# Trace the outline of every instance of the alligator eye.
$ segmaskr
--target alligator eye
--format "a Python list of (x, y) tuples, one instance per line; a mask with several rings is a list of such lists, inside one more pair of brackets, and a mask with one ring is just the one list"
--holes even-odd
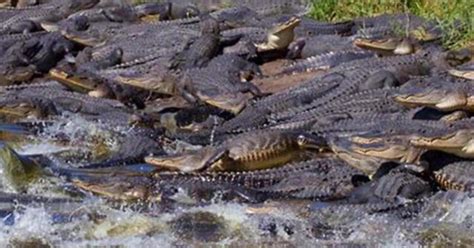
[(307, 144), (307, 138), (303, 135), (299, 135), (297, 138), (297, 144), (300, 146)]

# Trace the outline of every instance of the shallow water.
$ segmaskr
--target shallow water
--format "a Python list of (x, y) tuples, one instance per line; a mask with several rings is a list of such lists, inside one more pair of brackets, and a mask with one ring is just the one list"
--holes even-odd
[[(9, 214), (5, 214), (0, 225), (0, 246), (17, 245), (82, 247), (92, 245), (123, 245), (127, 247), (142, 245), (165, 247), (180, 245), (206, 247), (210, 245), (249, 246), (253, 245), (266, 246), (274, 245), (291, 247), (322, 245), (405, 247), (434, 246), (474, 246), (474, 199), (464, 194), (455, 192), (439, 192), (424, 208), (420, 215), (406, 219), (390, 214), (379, 214), (369, 215), (355, 208), (348, 208), (337, 211), (328, 211), (324, 210), (308, 214), (307, 209), (309, 202), (270, 201), (263, 204), (226, 203), (216, 199), (213, 203), (200, 206), (186, 203), (166, 208), (162, 206), (117, 206), (95, 196), (89, 195), (78, 202), (37, 204), (11, 203), (6, 204), (2, 202), (0, 210), (14, 210)], [(116, 137), (131, 130), (123, 128), (111, 128), (105, 125), (93, 123), (76, 116), (68, 116), (69, 121), (56, 124), (45, 129), (44, 134), (32, 138), (27, 142), (14, 144), (15, 150), (22, 154), (40, 154), (48, 153), (50, 158), (62, 167), (78, 167), (101, 157), (101, 152), (106, 153), (115, 150), (119, 141)], [(33, 195), (68, 198), (70, 194), (64, 191), (65, 181), (57, 178), (41, 177), (33, 180), (24, 192)], [(0, 170), (2, 191), (13, 193), (3, 170)]]

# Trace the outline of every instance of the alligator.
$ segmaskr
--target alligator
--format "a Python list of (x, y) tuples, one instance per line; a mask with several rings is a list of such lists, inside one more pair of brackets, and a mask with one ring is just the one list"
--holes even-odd
[(246, 76), (260, 73), (258, 66), (240, 58), (240, 57), (232, 55), (222, 55), (211, 62), (206, 68), (198, 69), (192, 69), (185, 72), (178, 85), (186, 99), (194, 103), (198, 99), (208, 104), (228, 111), (234, 114), (238, 114), (245, 106), (250, 97), (242, 93), (250, 92), (255, 96), (261, 96), (262, 94), (258, 88), (250, 82), (246, 81)]
[(166, 130), (168, 135), (173, 137), (176, 133), (176, 132), (184, 130), (190, 131), (197, 131), (206, 128), (212, 128), (213, 125), (220, 124), (223, 120), (223, 118), (228, 118), (228, 114), (217, 108), (212, 106), (204, 105), (199, 105), (197, 106), (192, 106), (184, 107), (176, 111), (163, 112), (159, 113), (160, 117), (160, 123)]
[(32, 37), (26, 41), (15, 44), (8, 49), (3, 56), (3, 61), (1, 71), (0, 83), (4, 85), (19, 81), (25, 81), (31, 78), (37, 73), (46, 73), (60, 60), (68, 53), (72, 52), (74, 49), (74, 44), (67, 40), (57, 33), (50, 33), (37, 37)]
[(365, 156), (376, 157), (384, 160), (388, 162), (409, 163), (420, 164), (420, 158), (424, 150), (416, 147), (411, 146), (409, 140), (411, 136), (395, 135), (396, 136), (384, 137), (374, 137), (354, 136), (349, 139), (351, 143), (350, 149), (352, 153), (357, 153)]
[(452, 127), (444, 130), (439, 130), (432, 134), (417, 135), (417, 136), (411, 138), (410, 142), (413, 146), (432, 150), (436, 150), (441, 151), (459, 156), (465, 158), (474, 158), (474, 150), (472, 147), (473, 141), (472, 139), (474, 134), (472, 128), (472, 121), (469, 119), (452, 123)]
[(382, 165), (393, 162), (417, 162), (423, 151), (424, 150), (410, 147), (408, 138), (404, 137), (394, 137), (386, 138), (382, 137), (370, 138), (362, 138), (355, 136), (353, 138), (337, 136), (333, 136), (327, 139), (331, 150), (340, 158), (345, 161), (353, 167), (364, 172), (367, 176), (372, 177), (380, 170)]
[(401, 14), (384, 14), (372, 17), (363, 17), (354, 19), (355, 24), (353, 28), (353, 34), (357, 35), (360, 37), (372, 39), (399, 36), (411, 37), (421, 41), (430, 41), (435, 40), (441, 37), (441, 29), (435, 22), (426, 20), (416, 15), (400, 13)]
[(308, 12), (311, 5), (305, 0), (298, 0), (294, 1), (290, 0), (267, 0), (263, 1), (247, 0), (241, 0), (237, 1), (233, 1), (230, 6), (242, 6), (247, 7), (253, 10), (263, 16), (284, 15), (284, 14), (291, 15), (302, 16)]
[(220, 49), (220, 31), (219, 24), (217, 20), (209, 16), (202, 18), (200, 24), (201, 36), (194, 41), (189, 47), (176, 55), (173, 59), (173, 64), (170, 66), (174, 69), (178, 69), (185, 70), (187, 69), (204, 67), (211, 59), (217, 55)]
[(51, 115), (55, 115), (59, 114), (57, 110), (52, 101), (45, 99), (35, 98), (21, 97), (22, 96), (11, 99), (4, 99), (4, 97), (0, 97), (0, 115), (3, 120), (10, 123), (20, 119), (29, 118), (35, 118), (39, 119), (44, 118)]
[(333, 51), (326, 53), (309, 57), (302, 60), (299, 60), (281, 70), (280, 74), (291, 74), (301, 72), (307, 72), (319, 70), (326, 70), (337, 66), (337, 65), (355, 60), (373, 57), (375, 57), (375, 53), (369, 51), (357, 50), (353, 49), (351, 50)]
[(65, 91), (64, 89), (51, 87), (39, 88), (31, 87), (33, 88), (27, 88), (9, 91), (1, 96), (2, 102), (14, 104), (16, 102), (21, 104), (17, 107), (27, 104), (33, 104), (32, 106), (42, 109), (44, 114), (55, 114), (67, 112), (78, 113), (82, 114), (85, 117), (95, 121), (115, 120), (115, 123), (121, 123), (126, 126), (135, 118), (133, 118), (134, 114), (118, 101), (106, 99), (101, 99), (77, 93)]
[(304, 113), (285, 120), (281, 120), (273, 122), (270, 118), (269, 128), (288, 129), (300, 129), (307, 130), (317, 125), (323, 125), (334, 124), (341, 120), (352, 118), (358, 118), (364, 116), (375, 114), (403, 114), (408, 112), (408, 109), (397, 103), (390, 97), (399, 90), (396, 88), (390, 88), (386, 89), (382, 89), (368, 90), (342, 97), (319, 108), (314, 109)]
[(65, 4), (64, 1), (56, 1), (46, 6), (42, 6), (41, 8), (37, 8), (21, 10), (17, 11), (15, 15), (1, 22), (0, 33), (4, 34), (13, 33), (18, 33), (36, 31), (39, 25), (39, 22), (48, 20), (49, 21), (56, 21), (60, 20), (77, 11), (94, 7), (100, 0), (81, 0), (79, 1), (67, 1)]
[(405, 55), (413, 53), (421, 49), (415, 42), (408, 38), (399, 39), (395, 38), (381, 39), (370, 39), (358, 38), (354, 40), (354, 45), (361, 48), (370, 49), (378, 51), (384, 51), (387, 53), (391, 53), (397, 55)]
[(437, 109), (443, 111), (449, 111), (462, 110), (471, 111), (473, 108), (474, 99), (472, 95), (473, 89), (467, 80), (455, 79), (451, 78), (448, 76), (439, 75), (439, 76), (420, 78), (416, 78), (407, 82), (396, 95), (394, 99), (401, 104), (411, 107), (425, 106)]
[(449, 73), (454, 76), (470, 80), (474, 80), (474, 62), (470, 62), (463, 65), (458, 67), (459, 68), (449, 70)]
[(458, 162), (447, 165), (439, 170), (434, 171), (434, 177), (437, 183), (443, 188), (447, 190), (452, 190), (463, 191), (467, 192), (472, 193), (474, 192), (474, 184), (473, 180), (474, 172), (474, 167), (472, 166), (472, 162), (466, 161)]
[(274, 50), (279, 50), (286, 49), (294, 39), (294, 30), (300, 23), (302, 19), (294, 17), (283, 23), (277, 24), (275, 27), (268, 31), (267, 37), (265, 43), (257, 44), (257, 51), (262, 52)]
[(159, 157), (149, 157), (144, 160), (161, 168), (173, 169), (183, 171), (209, 170), (220, 171), (231, 171), (254, 170), (275, 167), (283, 164), (291, 160), (299, 157), (305, 150), (312, 149), (325, 148), (325, 141), (318, 137), (297, 132), (290, 132), (274, 130), (266, 130), (254, 133), (244, 134), (234, 137), (217, 146), (207, 146), (199, 150), (190, 153)]
[(391, 170), (385, 175), (364, 185), (358, 187), (351, 192), (347, 198), (340, 200), (326, 203), (318, 201), (313, 203), (309, 206), (310, 216), (318, 215), (317, 213), (328, 211), (335, 212), (341, 212), (350, 211), (358, 214), (367, 213), (371, 214), (378, 213), (390, 213), (398, 215), (403, 218), (411, 217), (422, 211), (429, 199), (428, 197), (433, 194), (433, 190), (429, 183), (418, 175), (402, 169), (396, 168)]
[(49, 31), (60, 31), (66, 38), (87, 46), (92, 46), (105, 43), (109, 39), (120, 34), (123, 29), (135, 27), (139, 27), (140, 24), (145, 22), (144, 19), (150, 21), (150, 16), (160, 16), (157, 18), (166, 18), (169, 13), (169, 4), (163, 4), (153, 3), (134, 6), (115, 6), (107, 8), (94, 9), (86, 11), (78, 12), (70, 16), (66, 19), (57, 23), (52, 23), (42, 22), (40, 26)]
[(323, 54), (336, 51), (355, 50), (353, 49), (358, 48), (353, 45), (353, 38), (349, 37), (344, 37), (339, 35), (332, 34), (324, 35), (311, 36), (302, 38), (304, 45), (299, 51), (295, 53), (294, 57), (300, 58), (304, 59)]
[[(276, 168), (255, 171), (233, 172), (171, 172), (131, 173), (123, 169), (62, 169), (54, 169), (56, 173), (67, 177), (74, 182), (76, 186), (103, 196), (125, 200), (141, 200), (150, 201), (159, 197), (160, 191), (164, 193), (171, 188), (183, 188), (189, 190), (213, 190), (236, 191), (240, 193), (247, 194), (247, 198), (260, 201), (267, 198), (320, 199), (337, 199), (343, 197), (344, 193), (351, 192), (356, 185), (367, 180), (360, 172), (351, 168), (342, 161), (336, 158), (320, 158), (297, 163), (289, 164)], [(102, 177), (113, 172), (118, 177)], [(167, 196), (162, 193), (162, 197)]]
[(9, 48), (17, 43), (22, 42), (24, 42), (34, 37), (40, 37), (46, 34), (46, 32), (42, 31), (38, 32), (22, 34), (16, 34), (0, 35), (0, 57), (3, 57), (5, 53)]
[(303, 115), (307, 112), (321, 107), (341, 97), (353, 94), (368, 89), (384, 88), (396, 86), (407, 81), (409, 75), (423, 75), (428, 74), (433, 64), (431, 61), (431, 51), (428, 50), (423, 53), (395, 57), (370, 59), (363, 59), (343, 64), (330, 70), (325, 74), (314, 78), (300, 85), (291, 88), (284, 92), (275, 94), (257, 101), (242, 111), (242, 114), (222, 125), (223, 132), (238, 131), (243, 131), (264, 126), (270, 120), (277, 122), (298, 115)]
[[(411, 75), (428, 75), (435, 63), (431, 60), (436, 60), (438, 52), (428, 50), (423, 52), (412, 55), (394, 57), (358, 60), (341, 65), (335, 68), (327, 74), (322, 76), (323, 80), (317, 78), (306, 83), (300, 86), (302, 88), (307, 86), (314, 87), (313, 84), (319, 84), (315, 91), (322, 95), (308, 104), (296, 105), (278, 112), (273, 111), (271, 118), (277, 120), (286, 118), (303, 113), (310, 110), (324, 105), (342, 96), (352, 94), (364, 90), (391, 87), (400, 85), (407, 81)], [(336, 85), (333, 89), (328, 91), (324, 89), (325, 84)], [(329, 83), (324, 82), (324, 78), (329, 78)], [(330, 80), (333, 74), (337, 80)], [(320, 88), (326, 91), (320, 92)], [(314, 96), (314, 90), (308, 90), (312, 92)], [(338, 77), (343, 79), (338, 81)]]

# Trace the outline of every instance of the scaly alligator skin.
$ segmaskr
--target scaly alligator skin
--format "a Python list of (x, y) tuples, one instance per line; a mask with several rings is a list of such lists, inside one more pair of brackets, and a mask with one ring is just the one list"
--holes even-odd
[(4, 53), (12, 46), (16, 43), (20, 42), (24, 42), (34, 37), (40, 37), (46, 34), (46, 32), (41, 31), (39, 32), (30, 33), (24, 34), (16, 34), (0, 35), (0, 57), (4, 56)]
[[(141, 175), (121, 173), (119, 169), (106, 171), (102, 173), (98, 170), (76, 169), (66, 169), (59, 172), (75, 181), (77, 186), (95, 193), (115, 198), (126, 196), (128, 200), (147, 200), (156, 199), (159, 193), (170, 187), (190, 189), (211, 188), (225, 190), (235, 189), (260, 194), (263, 198), (336, 199), (341, 197), (344, 193), (349, 192), (353, 189), (353, 177), (360, 177), (365, 181), (359, 172), (351, 168), (341, 160), (334, 158), (321, 158), (293, 164), (289, 164), (278, 168), (255, 171), (237, 172), (203, 172), (199, 173), (167, 172), (157, 172), (150, 175)], [(299, 181), (299, 185), (290, 185), (295, 179), (306, 175), (309, 181)], [(121, 180), (116, 180), (112, 177), (97, 177), (106, 175), (108, 173), (114, 173), (121, 176)], [(339, 188), (340, 184), (346, 187)], [(137, 194), (131, 192), (142, 192)], [(139, 180), (140, 176), (144, 180)], [(330, 179), (340, 179), (335, 181)], [(308, 188), (304, 186), (313, 186)]]
[(474, 62), (469, 62), (455, 69), (449, 70), (449, 73), (454, 76), (470, 80), (474, 80)]
[(162, 167), (172, 169), (177, 169), (183, 171), (210, 170), (228, 170), (232, 171), (253, 170), (268, 168), (279, 166), (301, 155), (302, 152), (308, 149), (321, 148), (325, 148), (325, 142), (324, 140), (314, 136), (296, 132), (285, 132), (273, 130), (266, 130), (240, 135), (232, 138), (215, 147), (211, 146), (205, 147), (200, 150), (188, 154), (160, 157), (150, 157), (146, 159), (146, 162)]
[[(135, 37), (134, 43), (130, 43), (128, 36), (111, 38), (110, 42), (103, 45), (95, 47), (92, 54), (93, 60), (97, 60), (106, 56), (119, 47), (123, 51), (122, 60), (123, 63), (136, 60), (158, 52), (166, 51), (173, 55), (178, 51), (182, 51), (191, 42), (198, 37), (199, 33), (195, 32), (196, 31), (180, 28), (170, 27), (166, 27), (157, 31), (127, 30), (123, 30), (120, 32), (129, 32), (128, 34), (136, 36)], [(158, 36), (160, 40), (160, 43), (153, 42)]]
[(332, 68), (340, 64), (355, 60), (373, 57), (375, 57), (375, 53), (369, 51), (357, 50), (344, 50), (342, 51), (330, 52), (319, 55), (309, 57), (305, 59), (298, 61), (282, 70), (281, 74), (290, 74), (300, 72), (305, 72), (319, 70), (324, 70)]
[(52, 101), (46, 99), (34, 98), (22, 98), (21, 96), (10, 99), (4, 99), (4, 97), (0, 97), (0, 115), (3, 120), (9, 122), (13, 122), (17, 120), (29, 117), (40, 118), (44, 118), (51, 115), (57, 115), (58, 112)]
[(304, 46), (299, 53), (299, 57), (303, 58), (303, 59), (335, 51), (339, 51), (352, 50), (356, 48), (353, 44), (353, 39), (350, 37), (343, 37), (339, 35), (315, 35), (317, 36), (312, 36), (304, 38)]
[(474, 168), (472, 162), (464, 161), (450, 164), (437, 171), (434, 172), (434, 176), (438, 184), (443, 188), (447, 190), (452, 190), (463, 191), (473, 193), (474, 191)]
[(398, 90), (395, 88), (389, 88), (387, 89), (367, 90), (358, 93), (343, 97), (325, 105), (311, 110), (303, 114), (297, 115), (289, 119), (270, 122), (269, 127), (271, 128), (286, 129), (300, 129), (307, 130), (319, 123), (325, 125), (337, 122), (338, 120), (352, 118), (358, 118), (358, 116), (366, 116), (372, 114), (401, 114), (406, 113), (408, 109), (397, 103), (390, 97)]
[(260, 1), (250, 0), (240, 0), (232, 2), (233, 6), (244, 6), (249, 8), (255, 11), (261, 15), (268, 16), (273, 15), (284, 14), (297, 15), (301, 16), (305, 14), (309, 9), (310, 5), (308, 1), (304, 0), (298, 0), (294, 1), (290, 0), (264, 0)]
[(257, 190), (270, 195), (279, 195), (290, 198), (307, 199), (333, 200), (345, 197), (356, 187), (358, 183), (368, 180), (363, 174), (364, 173), (349, 166), (342, 161), (337, 159), (332, 159), (324, 158), (322, 159), (316, 159), (285, 166), (283, 167), (291, 166), (298, 167), (304, 165), (311, 166), (316, 163), (326, 163), (330, 166), (324, 171), (315, 173), (312, 171), (308, 171), (303, 174), (296, 173), (293, 175), (289, 175), (272, 185)]
[(418, 176), (412, 173), (405, 171), (407, 169), (395, 168), (390, 171), (385, 175), (365, 185), (354, 190), (354, 191), (347, 201), (350, 203), (359, 203), (357, 204), (380, 201), (387, 202), (397, 202), (418, 198), (423, 195), (429, 195), (432, 191), (432, 189), (428, 182)]
[(441, 34), (439, 27), (434, 23), (417, 16), (409, 14), (384, 14), (373, 17), (365, 17), (354, 20), (355, 24), (353, 31), (353, 33), (361, 37), (370, 38), (383, 38), (389, 36), (406, 36), (407, 26), (409, 35), (419, 40), (428, 41), (439, 38)]
[(23, 42), (17, 43), (10, 47), (3, 56), (3, 62), (0, 68), (0, 84), (7, 85), (17, 81), (20, 82), (30, 79), (34, 73), (43, 73), (55, 66), (58, 61), (62, 59), (64, 55), (74, 50), (74, 45), (69, 41), (65, 39), (58, 33), (50, 33), (37, 37), (33, 37)]
[[(343, 75), (344, 79), (337, 83), (337, 87), (311, 102), (312, 103), (293, 107), (279, 113), (273, 113), (272, 118), (276, 120), (287, 118), (296, 115), (300, 114), (328, 103), (342, 96), (353, 94), (360, 91), (368, 89), (373, 89), (391, 87), (400, 85), (407, 81), (410, 75), (425, 75), (429, 73), (434, 64), (431, 60), (430, 56), (425, 56), (425, 52), (419, 54), (377, 59), (372, 59), (372, 62), (378, 61), (372, 67), (371, 63), (366, 64), (364, 59), (355, 61), (354, 63), (359, 62), (361, 66), (366, 67), (351, 70), (351, 62), (347, 64), (343, 64), (339, 67), (333, 69), (339, 73), (344, 69)], [(314, 80), (317, 81), (309, 84), (318, 82), (318, 80)]]
[(1, 24), (0, 33), (4, 34), (13, 33), (20, 33), (25, 30), (29, 31), (33, 31), (37, 28), (38, 22), (46, 20), (59, 20), (66, 17), (71, 14), (77, 11), (84, 9), (91, 8), (99, 2), (98, 0), (81, 0), (79, 1), (67, 1), (66, 3), (62, 2), (61, 4), (52, 4), (47, 7), (41, 8), (29, 9), (20, 11), (10, 18), (5, 20)]
[(201, 36), (194, 41), (188, 48), (178, 54), (174, 59), (172, 67), (175, 69), (187, 69), (204, 67), (211, 59), (217, 55), (220, 49), (220, 33), (219, 24), (217, 20), (209, 16), (202, 20), (201, 21), (200, 26), (201, 32)]
[(319, 76), (300, 85), (290, 88), (284, 92), (275, 94), (264, 98), (252, 104), (241, 112), (243, 113), (223, 124), (222, 129), (227, 129), (226, 132), (237, 131), (244, 131), (258, 128), (266, 124), (271, 119), (277, 122), (294, 116), (303, 114), (308, 111), (321, 107), (343, 96), (350, 95), (362, 90), (389, 87), (395, 86), (408, 80), (408, 76), (413, 75), (424, 75), (428, 74), (433, 64), (431, 57), (436, 57), (437, 51), (432, 51), (428, 50), (418, 54), (385, 58), (368, 59), (364, 59), (342, 64), (330, 70), (326, 74)]
[(413, 137), (410, 141), (411, 144), (417, 147), (428, 149), (441, 151), (459, 156), (465, 158), (474, 158), (474, 150), (473, 145), (474, 131), (472, 128), (472, 119), (467, 119), (465, 120), (461, 120), (457, 122), (451, 123), (452, 127), (441, 130), (437, 130), (437, 132), (420, 135)]
[(449, 76), (434, 76), (410, 80), (403, 86), (401, 88), (400, 92), (395, 96), (395, 100), (400, 103), (409, 107), (415, 107), (424, 106), (434, 108), (443, 111), (448, 111), (463, 110), (470, 111), (474, 109), (474, 87), (466, 80), (450, 78)]
[(317, 135), (330, 136), (340, 135), (349, 136), (359, 134), (363, 134), (368, 137), (371, 136), (377, 137), (387, 135), (422, 135), (435, 137), (440, 133), (446, 130), (454, 130), (454, 124), (444, 122), (428, 120), (416, 120), (412, 119), (412, 116), (387, 114), (374, 114), (368, 115), (356, 116), (352, 119), (341, 120), (335, 124), (331, 123), (325, 125), (317, 124), (312, 127), (311, 132)]
[(323, 202), (315, 202), (310, 205), (309, 210), (313, 212), (309, 216), (316, 217), (319, 213), (330, 212), (342, 213), (347, 212), (353, 212), (358, 215), (365, 213), (371, 214), (378, 213), (385, 213), (394, 214), (403, 218), (412, 217), (421, 212), (429, 201), (429, 197), (433, 192), (433, 190), (427, 181), (424, 180), (417, 175), (395, 168), (387, 174), (371, 182), (356, 188), (348, 198), (337, 201), (325, 203)]
[[(354, 25), (354, 21), (347, 21), (331, 23), (332, 22), (320, 22), (308, 17), (302, 16), (300, 24), (295, 29), (295, 34), (297, 38), (310, 37), (314, 36), (327, 35), (348, 35), (352, 34), (352, 28)], [(280, 16), (267, 17), (261, 21), (266, 25), (273, 25), (274, 23), (283, 22), (289, 20), (293, 15), (278, 15)]]
[(262, 94), (256, 86), (249, 82), (242, 82), (241, 74), (256, 74), (260, 71), (256, 65), (246, 61), (237, 56), (229, 55), (223, 55), (215, 60), (205, 68), (199, 69), (192, 69), (185, 72), (181, 80), (180, 85), (183, 94), (187, 95), (186, 98), (192, 102), (196, 102), (198, 99), (208, 104), (231, 112), (235, 114), (239, 113), (245, 106), (247, 102), (251, 97), (243, 94), (249, 92), (258, 97)]
[(109, 113), (128, 114), (124, 106), (117, 101), (104, 99), (100, 99), (81, 94), (66, 91), (61, 89), (49, 88), (26, 88), (21, 90), (10, 91), (5, 95), (0, 96), (5, 100), (12, 99), (24, 99), (28, 98), (41, 100), (43, 99), (51, 101), (58, 111), (80, 112), (87, 115), (99, 115)]

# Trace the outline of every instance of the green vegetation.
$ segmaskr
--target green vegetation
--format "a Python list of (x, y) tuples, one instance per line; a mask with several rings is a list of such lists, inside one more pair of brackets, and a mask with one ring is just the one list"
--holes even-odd
[(414, 14), (431, 20), (435, 20), (440, 26), (446, 35), (443, 38), (443, 43), (446, 48), (456, 48), (474, 45), (474, 0), (312, 0), (313, 4), (310, 15), (316, 19), (324, 21), (339, 21), (351, 19), (360, 16), (370, 16), (385, 13), (390, 13), (409, 12)]

